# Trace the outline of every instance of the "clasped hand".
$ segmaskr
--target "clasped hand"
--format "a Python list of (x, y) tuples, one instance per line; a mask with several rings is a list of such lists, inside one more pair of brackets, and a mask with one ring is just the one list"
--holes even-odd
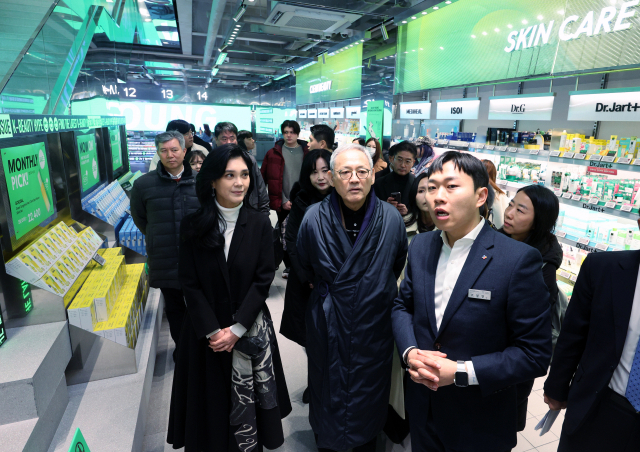
[(220, 352), (224, 351), (231, 352), (236, 342), (238, 341), (239, 337), (234, 334), (229, 327), (223, 329), (209, 338), (209, 347), (215, 352)]
[(455, 374), (457, 370), (457, 363), (446, 358), (446, 354), (436, 351), (429, 351), (416, 349), (412, 349), (407, 356), (407, 361), (410, 367), (408, 372), (414, 382), (424, 385), (435, 392), (440, 387), (447, 386), (453, 384)]

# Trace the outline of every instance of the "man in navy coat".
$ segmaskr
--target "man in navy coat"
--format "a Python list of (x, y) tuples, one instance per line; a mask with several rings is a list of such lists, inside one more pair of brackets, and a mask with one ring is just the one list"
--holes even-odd
[(411, 427), (412, 451), (417, 452), (498, 452), (511, 450), (517, 443), (516, 384), (545, 375), (551, 354), (549, 294), (542, 277), (542, 258), (537, 250), (497, 232), (478, 213), (487, 200), (489, 180), (483, 164), (473, 155), (450, 151), (437, 158), (430, 168), (427, 198), (429, 211), (439, 231), (417, 235), (411, 243), (405, 277), (392, 312), (393, 332), (398, 348), (411, 376), (406, 389), (406, 401)]

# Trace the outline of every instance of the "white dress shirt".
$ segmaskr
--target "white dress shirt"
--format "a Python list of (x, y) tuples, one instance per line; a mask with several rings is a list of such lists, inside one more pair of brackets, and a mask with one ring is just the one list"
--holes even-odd
[[(226, 208), (221, 206), (216, 199), (216, 204), (225, 224), (221, 223), (221, 227), (225, 227), (224, 233), (225, 245), (224, 254), (225, 252), (225, 259), (228, 259), (229, 250), (239, 213), (243, 205), (243, 203), (234, 208)], [(231, 332), (235, 334), (236, 336), (241, 337), (246, 333), (247, 329), (238, 322), (230, 327)], [(220, 331), (220, 328), (206, 336), (209, 338)]]
[(184, 172), (184, 166), (183, 166), (181, 171), (176, 175), (175, 176), (172, 174), (168, 172), (172, 180), (177, 180), (181, 179)]
[(640, 337), (640, 271), (639, 273), (636, 285), (631, 313), (625, 341), (623, 349), (619, 363), (615, 370), (609, 385), (612, 390), (621, 395), (625, 396), (629, 377), (636, 350)]
[[(435, 277), (434, 296), (436, 323), (439, 329), (452, 293), (457, 283), (460, 274), (464, 266), (470, 251), (477, 237), (481, 231), (485, 223), (484, 218), (480, 218), (480, 221), (474, 229), (462, 238), (457, 240), (451, 248), (445, 231), (440, 232), (443, 243), (438, 263)], [(466, 361), (465, 363), (469, 379), (469, 385), (475, 385), (479, 384), (477, 379), (472, 361)], [(404, 354), (405, 363), (406, 361), (408, 352), (415, 347), (409, 347)]]

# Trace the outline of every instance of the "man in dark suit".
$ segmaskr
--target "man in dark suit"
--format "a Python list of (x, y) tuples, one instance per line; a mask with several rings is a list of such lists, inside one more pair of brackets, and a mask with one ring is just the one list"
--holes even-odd
[(567, 409), (558, 450), (565, 452), (611, 451), (620, 452), (640, 451), (640, 314), (640, 286), (638, 282), (640, 263), (640, 251), (590, 253), (582, 265), (555, 349), (553, 363), (544, 386), (545, 400), (552, 410)]
[(453, 151), (444, 153), (430, 166), (426, 199), (429, 211), (439, 231), (417, 235), (411, 243), (405, 275), (392, 315), (394, 337), (411, 377), (406, 390), (406, 401), (411, 427), (412, 451), (417, 452), (498, 452), (510, 450), (516, 445), (516, 384), (544, 375), (550, 362), (551, 348), (549, 294), (542, 277), (542, 260), (538, 251), (495, 231), (479, 216), (479, 209), (486, 203), (489, 179), (483, 164), (473, 156)]

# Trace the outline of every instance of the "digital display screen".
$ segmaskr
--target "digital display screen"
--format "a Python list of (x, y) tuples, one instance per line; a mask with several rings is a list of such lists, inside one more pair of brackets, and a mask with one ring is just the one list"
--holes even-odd
[(82, 134), (76, 134), (76, 139), (78, 152), (79, 172), (81, 191), (83, 195), (87, 193), (100, 183), (100, 176), (98, 160), (97, 146), (95, 137), (95, 133), (92, 129), (90, 133)]
[(121, 136), (119, 127), (110, 127), (109, 132), (111, 148), (112, 156), (112, 164), (114, 172), (119, 169), (123, 167)]
[(338, 53), (332, 56), (325, 56), (325, 63), (320, 59), (317, 63), (296, 72), (296, 104), (301, 105), (345, 99), (352, 99), (361, 97), (362, 65), (362, 58), (363, 46), (358, 44), (347, 50)]
[(297, 113), (296, 109), (274, 108), (268, 107), (258, 107), (255, 112), (256, 129), (256, 133), (263, 134), (277, 135), (281, 132), (280, 127), (285, 120), (296, 120)]
[(549, 0), (534, 1), (500, 0), (459, 0), (399, 26), (396, 80), (396, 93), (538, 76), (554, 75), (582, 71), (605, 70), (612, 67), (640, 65), (640, 2), (612, 2), (608, 0), (569, 0), (561, 2)]
[(36, 227), (48, 221), (56, 212), (55, 204), (52, 191), (47, 149), (44, 141), (32, 144), (5, 148), (1, 150), (5, 184), (6, 184), (11, 216), (9, 224), (10, 231), (17, 241)]
[(147, 82), (134, 82), (105, 84), (99, 85), (102, 91), (102, 94), (108, 98), (117, 98), (121, 100), (128, 101), (142, 100), (149, 101), (185, 103), (208, 103), (210, 95), (212, 95), (213, 90), (209, 90), (202, 87), (187, 87), (175, 85), (170, 88), (167, 88)]

